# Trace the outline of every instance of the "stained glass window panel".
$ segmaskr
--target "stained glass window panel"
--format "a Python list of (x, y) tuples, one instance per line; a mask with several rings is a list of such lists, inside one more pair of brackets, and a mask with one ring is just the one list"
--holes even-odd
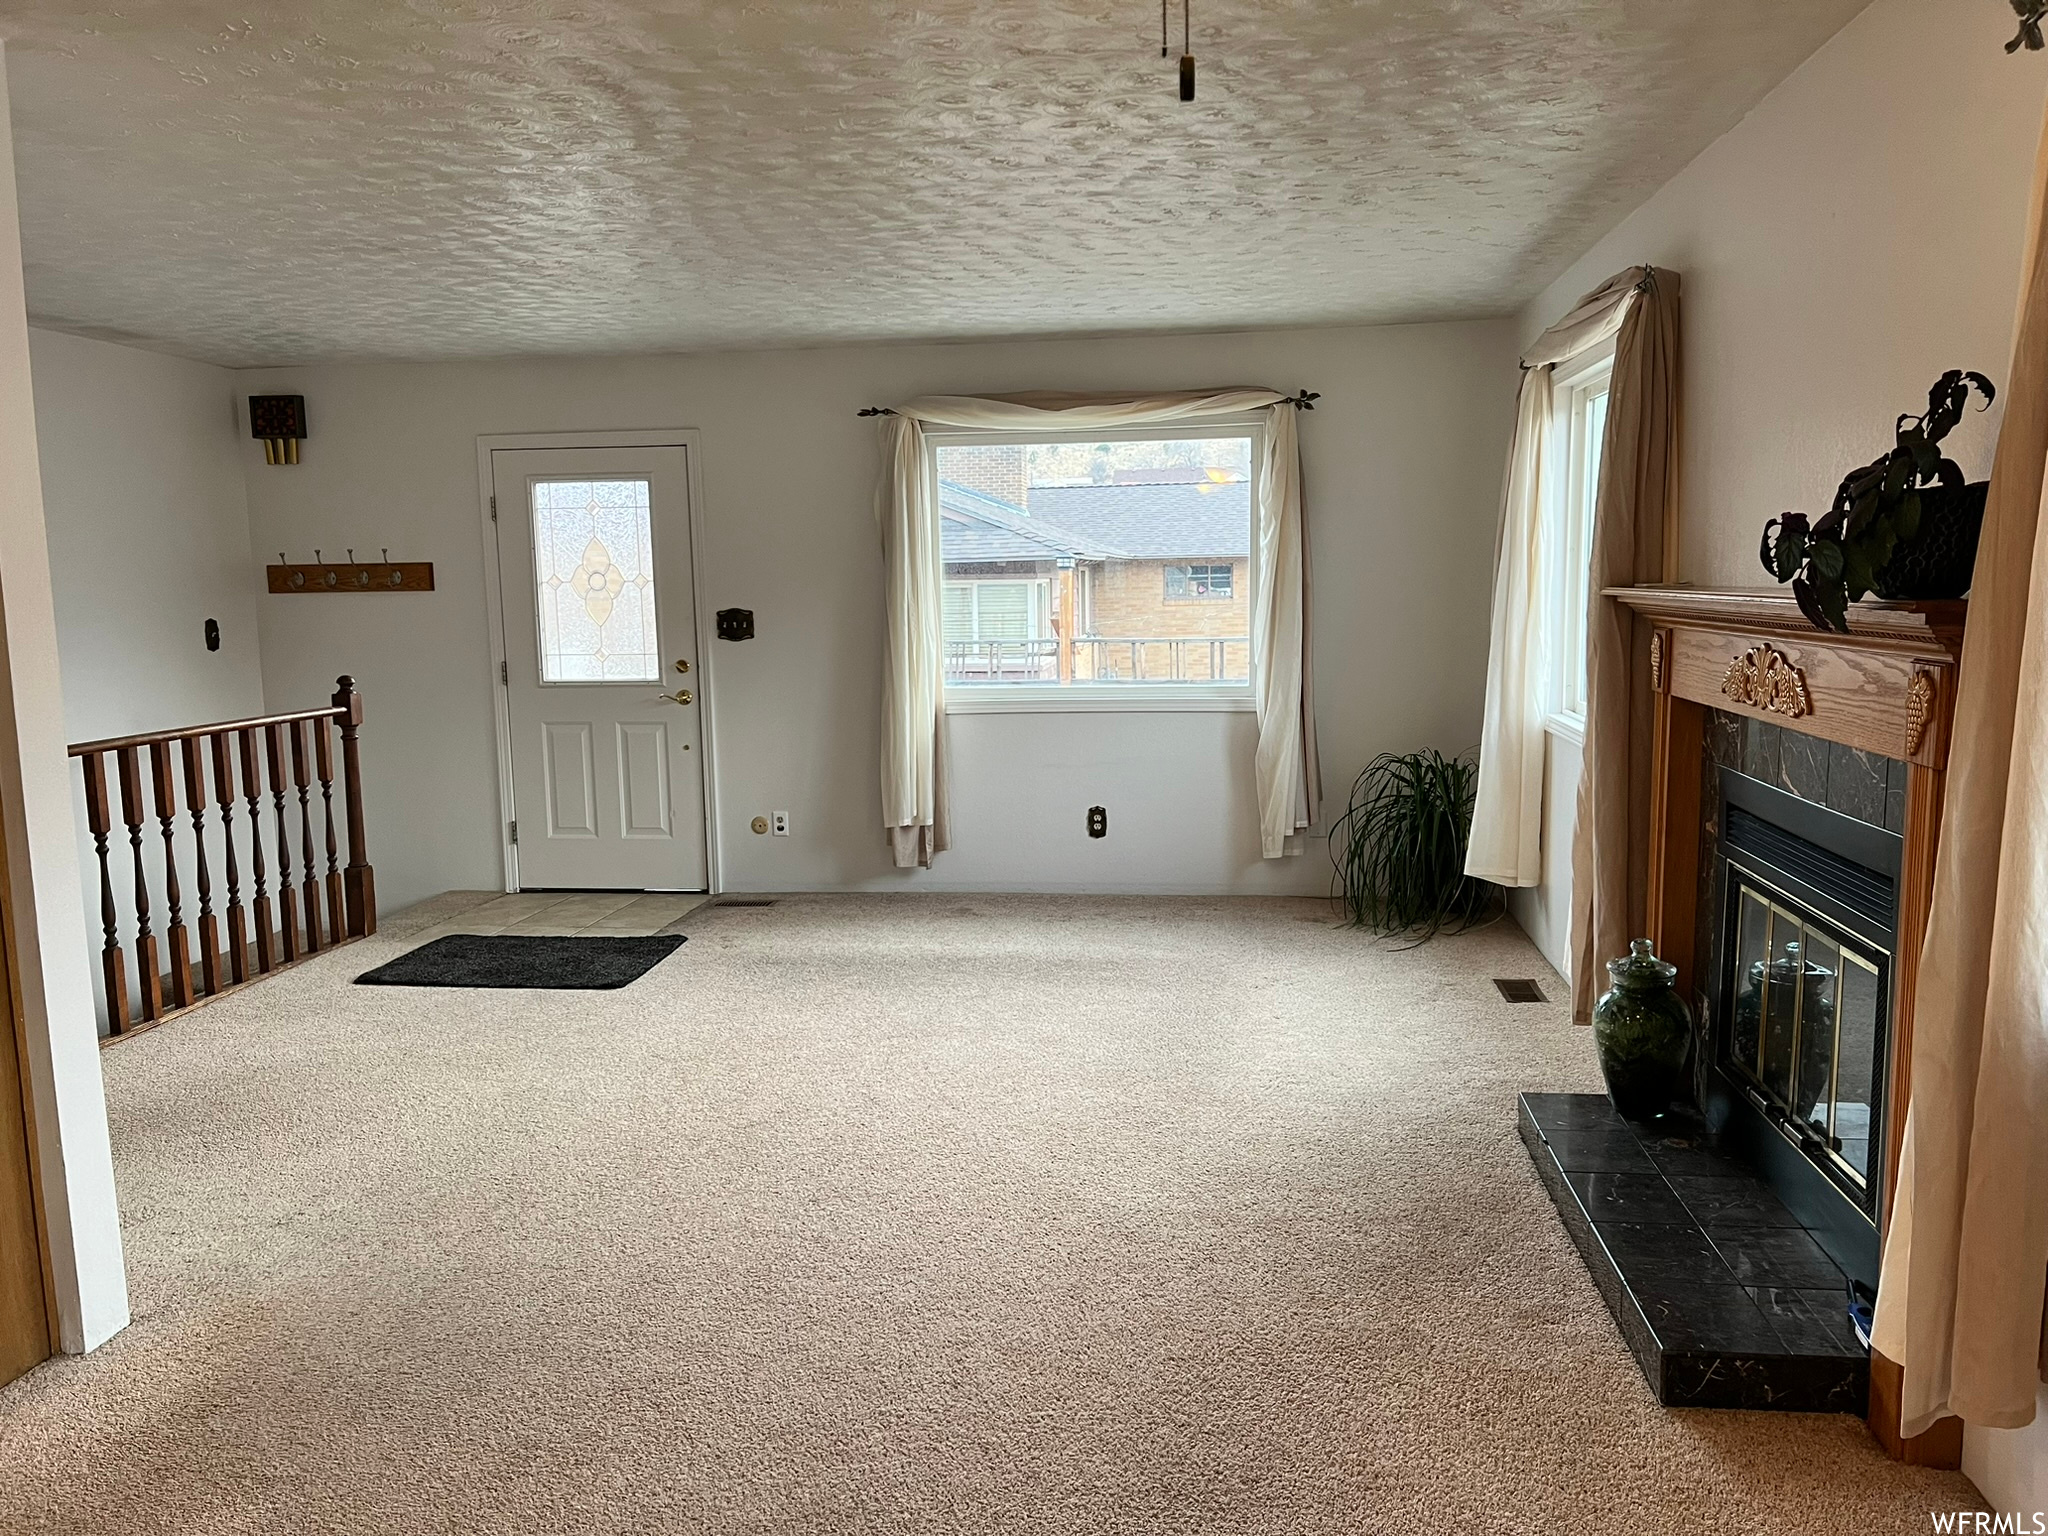
[(533, 481), (531, 496), (541, 682), (546, 683), (643, 683), (661, 680), (651, 539), (650, 482), (639, 478)]

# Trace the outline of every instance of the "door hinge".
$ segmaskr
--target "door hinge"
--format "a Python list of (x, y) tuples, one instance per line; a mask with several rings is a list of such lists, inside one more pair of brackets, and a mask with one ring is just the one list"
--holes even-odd
[(498, 521), (498, 516), (497, 499), (494, 493), (489, 500), (491, 519), (494, 523)]
[(509, 686), (509, 665), (507, 661), (501, 661), (501, 685)]
[(518, 831), (518, 826), (516, 820), (508, 821), (508, 839), (511, 844), (515, 845), (519, 842)]

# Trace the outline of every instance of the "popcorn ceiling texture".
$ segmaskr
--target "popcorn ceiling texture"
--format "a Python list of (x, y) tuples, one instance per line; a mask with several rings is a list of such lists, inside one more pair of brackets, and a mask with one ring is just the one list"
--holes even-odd
[(0, 0), (13, 92), (30, 306), (38, 322), (230, 364), (703, 348), (818, 342), (1420, 320), (1508, 313), (1723, 130), (1857, 11), (1863, 0), (1286, 0), (1195, 0), (1201, 99), (1184, 107), (1158, 49), (1154, 0), (883, 0), (868, 4), (599, 0), (222, 5), (179, 0), (121, 6)]
[(1962, 1476), (1891, 1464), (1849, 1416), (1665, 1411), (1654, 1402), (1516, 1136), (1515, 1090), (1597, 1088), (1591, 1041), (1559, 1004), (1505, 1005), (1487, 978), (1548, 973), (1509, 924), (1402, 950), (1335, 926), (1325, 901), (943, 896), (786, 897), (770, 908), (699, 908), (682, 951), (617, 993), (462, 992), (349, 986), (482, 894), (437, 898), (376, 935), (111, 1049), (104, 1059), (137, 1321), (95, 1355), (52, 1362), (0, 1391), (0, 1530), (86, 1536), (295, 1536), (299, 1533), (851, 1536), (1411, 1536), (1415, 1535), (1867, 1536), (1927, 1529), (1926, 1511), (1978, 1505)]

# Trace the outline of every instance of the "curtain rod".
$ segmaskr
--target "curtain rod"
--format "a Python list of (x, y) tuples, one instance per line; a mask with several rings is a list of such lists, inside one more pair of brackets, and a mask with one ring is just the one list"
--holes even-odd
[[(1320, 392), (1302, 390), (1295, 395), (1286, 397), (1274, 403), (1293, 405), (1299, 409), (1312, 411), (1315, 407), (1314, 402), (1322, 397)], [(860, 409), (857, 413), (858, 417), (863, 418), (898, 415), (893, 408), (870, 406)]]

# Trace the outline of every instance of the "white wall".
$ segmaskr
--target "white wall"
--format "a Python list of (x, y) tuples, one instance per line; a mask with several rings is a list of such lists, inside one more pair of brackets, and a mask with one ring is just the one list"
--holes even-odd
[[(263, 695), (258, 646), (258, 568), (252, 555), (233, 373), (208, 365), (54, 332), (30, 331), (36, 416), (59, 637), (64, 663), (66, 729), (75, 741), (260, 713)], [(208, 616), (221, 623), (222, 649), (209, 653), (202, 637)]]
[[(233, 373), (213, 366), (59, 333), (31, 330), (30, 341), (51, 570), (64, 678), (66, 740), (79, 741), (260, 714), (263, 702), (258, 626), (258, 568), (251, 550)], [(73, 798), (86, 918), (97, 956), (103, 930), (98, 865), (86, 826), (82, 781), (73, 773)], [(131, 861), (118, 831), (110, 871), (116, 909), (126, 926), (135, 912)], [(162, 847), (152, 822), (144, 850), (157, 932), (164, 932)], [(221, 650), (206, 650), (203, 625), (210, 616), (221, 625)], [(196, 901), (189, 851), (181, 853), (186, 900)], [(218, 827), (208, 837), (213, 870), (223, 867)], [(141, 973), (130, 961), (130, 1003), (139, 1002)]]
[[(345, 670), (366, 690), (366, 792), (380, 897), (388, 908), (449, 888), (500, 883), (499, 828), (475, 459), (479, 434), (682, 427), (702, 430), (706, 588), (711, 605), (753, 607), (760, 637), (713, 648), (725, 885), (733, 889), (959, 887), (1210, 891), (1327, 890), (1323, 848), (1276, 865), (1258, 859), (1248, 717), (1223, 714), (955, 716), (955, 848), (927, 875), (892, 869), (880, 834), (877, 774), (882, 576), (872, 501), (877, 462), (873, 427), (856, 410), (925, 393), (1263, 383), (1323, 392), (1302, 428), (1316, 577), (1317, 692), (1328, 790), (1339, 805), (1362, 762), (1381, 748), (1468, 748), (1477, 738), (1494, 522), (1515, 378), (1511, 324), (1485, 323), (1115, 340), (1002, 343), (472, 364), (333, 366), (242, 374), (243, 390), (305, 393), (311, 432), (299, 467), (270, 467), (244, 446), (254, 547), (265, 558), (348, 548), (437, 563), (433, 595), (264, 596), (262, 649), (267, 704), (284, 709), (323, 699)], [(747, 821), (774, 808), (792, 813), (790, 838), (755, 837)], [(1082, 817), (1093, 802), (1110, 809), (1110, 838), (1090, 844)]]
[(1508, 910), (1563, 981), (1570, 982), (1570, 942), (1571, 846), (1582, 761), (1581, 739), (1546, 730), (1543, 797), (1542, 884), (1509, 892)]
[[(1684, 417), (1682, 578), (1706, 584), (1753, 585), (1769, 581), (1755, 558), (1762, 523), (1787, 508), (1824, 512), (1842, 475), (1890, 446), (1893, 417), (1921, 408), (1931, 381), (1947, 367), (1973, 368), (2005, 381), (2033, 156), (2048, 78), (2042, 55), (2002, 53), (2013, 19), (2003, 5), (1877, 0), (1751, 112), (1564, 273), (1521, 316), (1525, 342), (1566, 312), (1575, 298), (1618, 269), (1645, 260), (1683, 274)], [(1951, 454), (1974, 477), (1988, 471), (1998, 412), (1972, 416), (1949, 440)]]
[[(2041, 55), (2003, 53), (2013, 20), (2006, 7), (1877, 0), (1725, 135), (1570, 268), (1520, 318), (1525, 344), (1612, 271), (1645, 260), (1683, 274), (1684, 415), (1682, 579), (1710, 585), (1765, 584), (1755, 553), (1762, 523), (1785, 509), (1824, 511), (1841, 476), (1888, 447), (1893, 416), (1919, 409), (1929, 383), (1947, 367), (1973, 368), (2006, 382), (2032, 165), (2048, 77)], [(2048, 1414), (2023, 1431), (1967, 1431), (1964, 1467), (2000, 1509), (2048, 1510)], [(1968, 417), (1947, 448), (1973, 479), (1988, 473), (2000, 410)], [(1552, 914), (1568, 908), (1568, 859), (1559, 878), (1520, 898), (1518, 910)], [(1577, 784), (1576, 753), (1553, 739), (1550, 788)], [(1570, 802), (1545, 807), (1548, 832), (1570, 829)]]
[(4, 57), (0, 54), (0, 829), (4, 829), (4, 865), (30, 1102), (61, 1349), (71, 1353), (92, 1349), (129, 1321), (122, 1245), (102, 1084), (64, 739), (64, 707), (39, 466)]
[[(2048, 1386), (2037, 1391), (2036, 1418), (2031, 1425), (2015, 1430), (1985, 1429), (1966, 1425), (1962, 1469), (1997, 1511), (2024, 1515), (2029, 1521), (2038, 1513), (2048, 1513)], [(2032, 1530), (2030, 1523), (2021, 1523), (2019, 1530)]]

